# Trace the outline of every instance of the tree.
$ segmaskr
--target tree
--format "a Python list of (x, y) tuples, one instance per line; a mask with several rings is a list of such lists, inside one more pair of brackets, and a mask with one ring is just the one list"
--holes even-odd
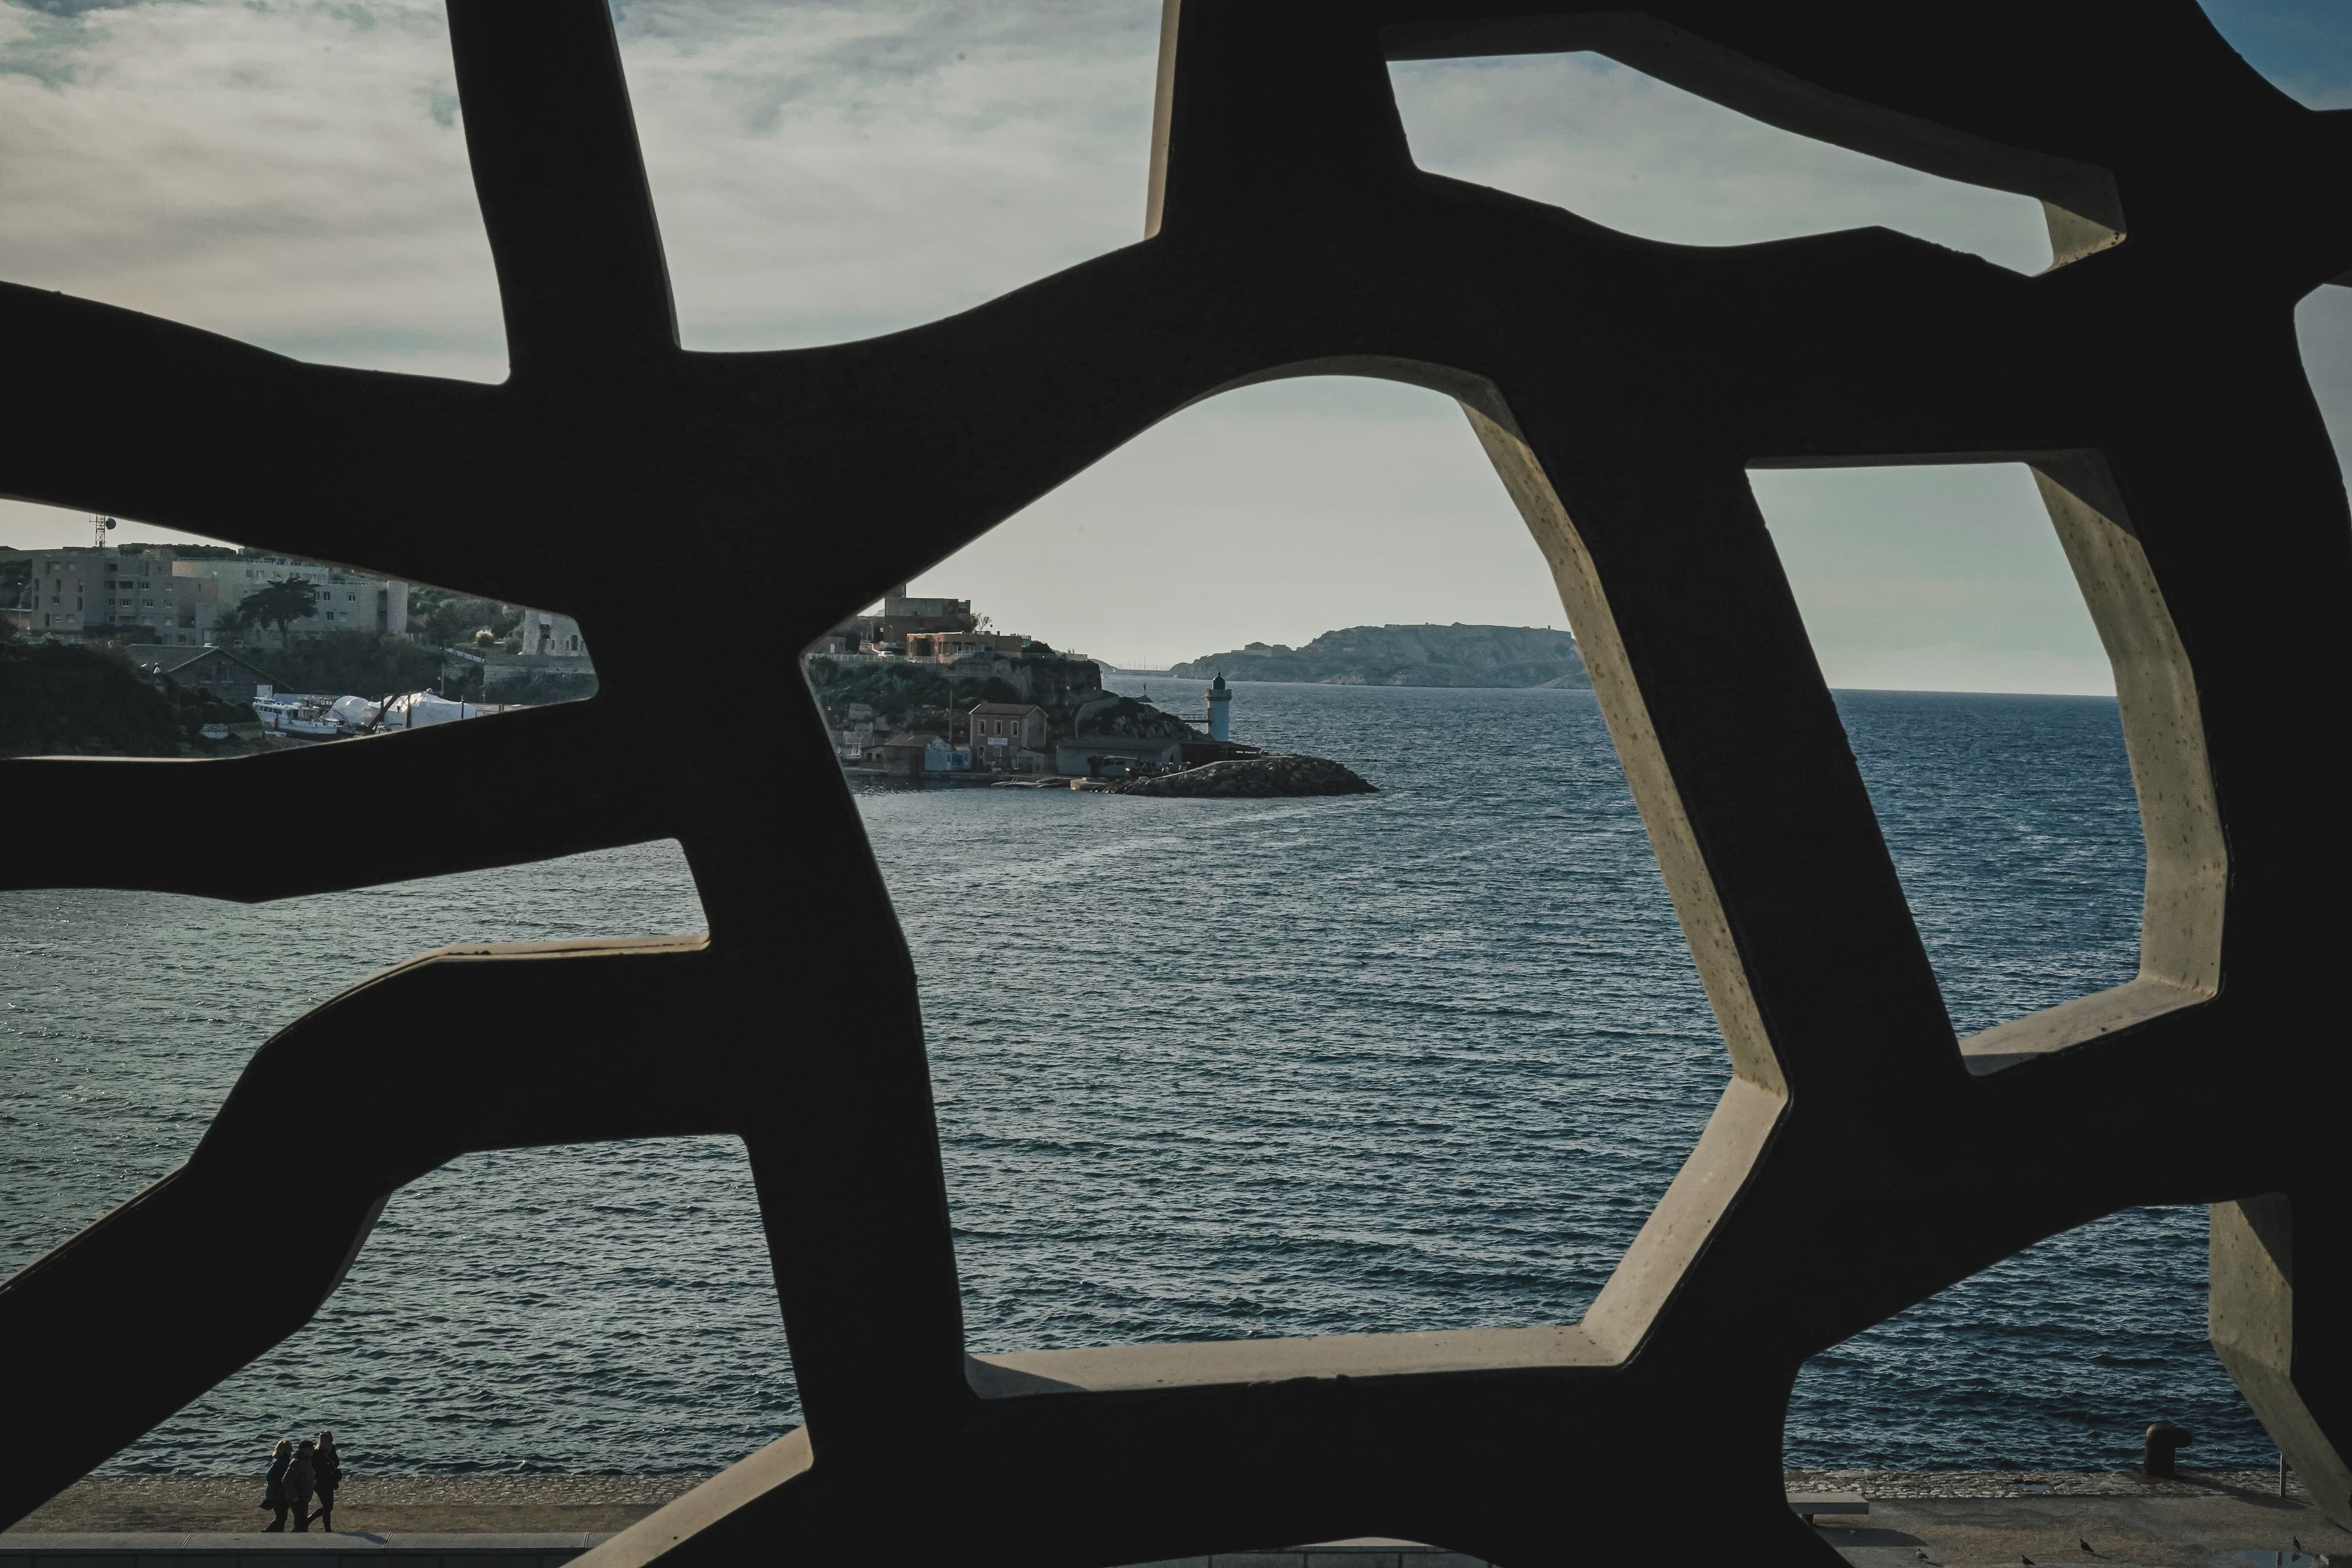
[(516, 627), (520, 618), (520, 609), (495, 601), (420, 584), (411, 586), (409, 630), (436, 647), (467, 647), (475, 644), (481, 630), (487, 628), (492, 644)]
[(288, 645), (288, 629), (292, 621), (309, 617), (316, 612), (318, 591), (311, 583), (299, 578), (292, 578), (267, 585), (246, 597), (233, 611), (228, 623), (236, 632), (259, 626), (274, 626), (278, 631), (281, 647)]
[(336, 629), (306, 638), (294, 647), (267, 656), (267, 665), (279, 690), (360, 695), (373, 700), (385, 693), (399, 693), (433, 686), (440, 680), (443, 655), (409, 641), (362, 631)]

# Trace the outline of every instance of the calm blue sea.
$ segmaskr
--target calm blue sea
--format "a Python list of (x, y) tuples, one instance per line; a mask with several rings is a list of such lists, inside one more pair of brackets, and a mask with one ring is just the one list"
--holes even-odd
[[(1724, 1054), (1591, 694), (1242, 685), (1235, 704), (1239, 737), (1346, 760), (1382, 787), (1378, 796), (1298, 802), (1177, 802), (1052, 792), (872, 789), (859, 800), (920, 968), (971, 1338), (975, 1349), (1568, 1321), (1583, 1310), (1693, 1142), (1727, 1077)], [(264, 1439), (298, 1427), (334, 1427), (354, 1468), (386, 1471), (699, 1469), (729, 1463), (797, 1419), (745, 1162), (731, 1141), (688, 1141), (470, 1156), (395, 1196), (344, 1287), (302, 1332), (116, 1459), (138, 1472), (247, 1469)], [(329, 994), (408, 953), (445, 942), (694, 931), (701, 918), (680, 856), (664, 845), (256, 909), (119, 893), (0, 894), (0, 1273), (17, 1268), (184, 1158), (257, 1041)], [(2273, 1453), (2204, 1342), (2204, 1211), (2130, 1211), (2032, 1250), (1819, 1358), (1800, 1382), (1787, 1432), (1789, 1463), (1898, 1468), (2124, 1467), (2152, 1418), (2189, 1426), (2199, 1466), (2265, 1465)], [(2141, 849), (2113, 702), (2091, 699), (1845, 693), (1842, 708), (1958, 1028), (1967, 1031), (2126, 979), (2135, 968)], [(334, 1152), (336, 1107), (285, 1137), (288, 1179)], [(1194, 709), (1200, 683), (1128, 676), (1112, 684)], [(246, 853), (232, 825), (205, 851)], [(249, 853), (282, 842), (256, 826)]]

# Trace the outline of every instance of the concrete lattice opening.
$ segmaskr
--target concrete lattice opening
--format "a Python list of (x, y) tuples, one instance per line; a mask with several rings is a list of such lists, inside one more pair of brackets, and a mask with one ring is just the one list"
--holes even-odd
[(2142, 1434), (2148, 1424), (2168, 1418), (2197, 1435), (2181, 1463), (2196, 1469), (2264, 1469), (2276, 1462), (2273, 1446), (2216, 1356), (2207, 1333), (2206, 1209), (2189, 1206), (2126, 1209), (2030, 1247), (1811, 1359), (1797, 1380), (1785, 1431), (1785, 1461), (1791, 1468), (1997, 1471), (2125, 1471), (2137, 1468)]
[(0, 753), (230, 757), (275, 749), (394, 734), (593, 697), (599, 682), (585, 633), (572, 617), (278, 552), (221, 543), (179, 530), (119, 519), (111, 529), (77, 514), (18, 504), (6, 510), (11, 537), (76, 542), (0, 551), (0, 611), (7, 612), (13, 696), (0, 728)]
[(2304, 367), (2344, 472), (2352, 477), (2352, 287), (2325, 286), (2306, 296), (2296, 305), (2295, 324)]
[(1979, 255), (2018, 272), (2040, 272), (2053, 257), (2042, 204), (2036, 199), (1938, 177), (1767, 124), (1593, 52), (1398, 61), (1390, 75), (1418, 167), (1547, 203), (1620, 231), (1678, 244), (1731, 246), (1878, 226)]
[(349, 1447), (373, 1451), (375, 1474), (613, 1468), (673, 1475), (716, 1468), (773, 1439), (801, 1417), (749, 1160), (736, 1138), (696, 1138), (500, 1151), (466, 1155), (394, 1193), (344, 1280), (312, 1320), (270, 1355), (214, 1388), (122, 1457), (134, 1468), (145, 1447), (180, 1462), (205, 1452), (234, 1470), (257, 1436), (287, 1427), (335, 1429)]
[[(898, 1521), (908, 1552), (950, 1552), (998, 1501), (1054, 1473), (1064, 1506), (1036, 1517), (1039, 1559), (1073, 1565), (1290, 1540), (1373, 1513), (1502, 1561), (1634, 1553), (1688, 1491), (1684, 1472), (1622, 1467), (1624, 1454), (1674, 1451), (1706, 1409), (1723, 1538), (1785, 1558), (1801, 1537), (1767, 1466), (1788, 1367), (1936, 1288), (2117, 1205), (2214, 1197), (2213, 1342), (2338, 1525), (2352, 1518), (2326, 1255), (2343, 1234), (2328, 1149), (2294, 1115), (2337, 1102), (2325, 1034), (2273, 1026), (2333, 1016), (2306, 904), (2348, 858), (2290, 739), (2327, 705), (2344, 591), (2344, 494), (2260, 306), (2352, 265), (2352, 241), (2319, 226), (2252, 247), (2151, 221), (2139, 249), (2047, 287), (1892, 236), (1679, 253), (1438, 178), (1402, 179), (1372, 12), (1189, 3), (1171, 11), (1152, 182), (1163, 244), (1049, 279), (938, 332), (731, 364), (673, 351), (667, 295), (605, 7), (455, 6), (451, 14), (519, 375), (495, 391), (300, 366), (28, 289), (5, 300), (27, 363), (55, 395), (27, 402), (6, 488), (69, 503), (110, 485), (186, 520), (233, 509), (212, 458), (272, 422), (285, 489), (344, 499), (309, 548), (578, 597), (630, 661), (594, 710), (445, 731), (457, 744), (331, 748), (258, 804), (279, 821), (334, 806), (394, 825), (358, 867), (223, 854), (193, 870), (131, 835), (21, 834), (7, 875), (18, 886), (266, 898), (676, 837), (690, 847), (718, 938), (440, 956), (310, 1015), (263, 1049), (189, 1163), (0, 1293), (14, 1339), (108, 1352), (27, 1359), (4, 1518), (16, 1519), (306, 1321), (391, 1191), (460, 1149), (734, 1131), (753, 1152), (817, 1442), (793, 1436), (607, 1557), (716, 1556), (751, 1538), (818, 1561), (856, 1550), (881, 1497), (928, 1495)], [(1367, 343), (1481, 368), (1496, 384), (1458, 392), (1589, 637), (1596, 682), (1738, 1071), (1698, 1148), (1582, 1328), (1486, 1331), (1435, 1364), (1397, 1342), (1156, 1346), (965, 1363), (912, 963), (819, 736), (688, 710), (658, 747), (612, 744), (615, 710), (658, 734), (668, 650), (621, 636), (643, 582), (622, 560), (650, 497), (691, 495), (707, 545), (775, 562), (774, 497), (844, 531), (837, 549), (790, 544), (809, 634), (1173, 411), (1270, 366), (1367, 365)], [(2140, 975), (1961, 1063), (1840, 725), (1737, 463), (1764, 455), (2006, 451), (2097, 434), (2117, 452), (2037, 451), (2036, 478), (2110, 656), (2148, 845)], [(1832, 8), (1708, 27), (1724, 102), (1777, 94), (1867, 147), (1908, 115), (1913, 141), (1997, 137), (2015, 165), (2101, 146), (2167, 219), (2219, 188), (2249, 211), (2287, 212), (2344, 163), (2339, 124), (2266, 112), (2191, 7), (2150, 9), (2119, 72), (2105, 7), (2038, 16), (2030, 50), (1998, 28), (1956, 29), (1897, 63)], [(956, 884), (961, 982), (1008, 1019), (1051, 1013), (1090, 1046), (1233, 1030), (1192, 995), (1233, 984), (1234, 951), (1305, 954), (1318, 923), (1381, 932), (1360, 895), (1293, 906), (1237, 942), (1216, 879), (1172, 881), (1152, 854), (1094, 855), (1083, 919), (978, 920), (982, 876)], [(1178, 1001), (1127, 1020), (1072, 1011), (1066, 963), (1042, 986), (1003, 984), (1018, 942), (1104, 954), (1133, 910), (1209, 930), (1215, 950)], [(208, 1278), (249, 1245), (247, 1210), (322, 1079), (376, 1119), (346, 1168), (311, 1167), (333, 1223), (268, 1237), (226, 1291), (183, 1291), (159, 1333), (148, 1283)], [(257, 809), (238, 771), (13, 763), (32, 821), (135, 821), (163, 784), (191, 820), (237, 820)], [(410, 830), (440, 780), (396, 771), (453, 749), (476, 778), (540, 784), (509, 813)], [(1492, 832), (1469, 853), (1474, 959), (1533, 946)], [(1423, 894), (1395, 941), (1444, 930), (1410, 812), (1355, 890)], [(2058, 256), (2085, 255), (2121, 230), (2117, 204), (2049, 168)], [(2268, 467), (2260, 533), (2235, 525), (2239, 455), (2303, 419), (2303, 447)], [(1665, 373), (1713, 408), (1630, 403), (1616, 442), (1570, 411)], [(2052, 375), (2008, 413), (2022, 368), (2059, 342), (2108, 346), (2108, 376)], [(1531, 748), (1507, 726), (1446, 754), (1521, 785)], [(2149, 321), (2189, 341), (2257, 340), (2222, 394)], [(1719, 331), (1643, 331), (1690, 309), (1676, 275), (1721, 275)], [(1938, 341), (1906, 353), (1872, 298), (1934, 300)], [(1260, 1057), (1281, 1046), (1274, 1005), (1318, 978), (1300, 963), (1244, 1009)], [(1457, 975), (1440, 987), (1376, 985), (1382, 1004), (1441, 1002), (1450, 1047), (1468, 1027)], [(1615, 1468), (1620, 1507), (1563, 1516), (1554, 1483)], [(737, 668), (763, 661), (760, 623), (727, 616), (707, 638)], [(546, 784), (501, 745), (551, 729), (572, 744)], [(1263, 835), (1226, 889), (1296, 886)], [(432, 1026), (470, 1016), (509, 1048), (501, 1058)], [(1613, 270), (1601, 321), (1560, 280)], [(1258, 1168), (1287, 1150), (1256, 1138), (1212, 1152)], [(2227, 890), (2233, 967), (2220, 994), (2216, 908)], [(425, 468), (404, 428), (467, 458)], [(521, 507), (494, 482), (494, 470), (541, 482)], [(1485, 47), (1558, 31), (1453, 32)], [(1245, 820), (1296, 837), (1302, 814), (1266, 813)], [(2211, 772), (2228, 779), (2227, 859)]]
[[(1624, 1252), (1706, 1123), (1729, 1075), (1722, 1044), (1597, 704), (1588, 689), (1460, 689), (1245, 681), (1234, 685), (1235, 739), (1337, 758), (1374, 781), (1381, 795), (1318, 800), (1188, 801), (1012, 789), (860, 790), (860, 805), (919, 972), (971, 1347), (980, 1352), (1127, 1342), (1575, 1322)], [(1566, 625), (1547, 566), (1451, 399), (1387, 383), (1319, 378), (1233, 391), (1159, 426), (921, 577), (914, 592), (949, 594), (1049, 643), (1153, 666), (1370, 623)], [(1130, 670), (1108, 684), (1177, 712), (1198, 712), (1204, 681)]]
[(1822, 668), (1958, 1033), (1967, 1036), (2131, 980), (2139, 968), (2146, 848), (2107, 654), (2028, 469), (2019, 463), (1949, 467), (1757, 470), (1750, 477)]
[[(342, 1283), (292, 1340), (193, 1401), (114, 1459), (116, 1471), (250, 1470), (261, 1434), (327, 1427), (380, 1456), (375, 1473), (466, 1471), (496, 1451), (502, 1468), (609, 1468), (616, 1443), (636, 1443), (646, 1469), (717, 1468), (795, 1419), (786, 1353), (742, 1145), (734, 1139), (679, 1139), (469, 1154), (396, 1192)], [(12, 935), (11, 979), (34, 994), (58, 994), (72, 979), (104, 985), (111, 1008), (63, 1010), (34, 1026), (0, 1029), (0, 1078), (49, 1109), (20, 1128), (9, 1152), (17, 1174), (0, 1230), (0, 1276), (13, 1273), (186, 1159), (264, 1037), (400, 957), (458, 944), (549, 942), (698, 931), (707, 923), (678, 844), (664, 840), (538, 863), (256, 904), (116, 890), (14, 891), (0, 897), (0, 917)], [(338, 1090), (336, 1061), (318, 1055), (296, 1068), (315, 1088), (310, 1115), (287, 1124), (272, 1179), (251, 1193), (251, 1247), (265, 1251), (314, 1222), (316, 1184), (349, 1156), (344, 1143), (384, 1089)], [(437, 1077), (439, 1091), (457, 1105), (509, 1068), (477, 1018), (425, 1009), (399, 1026), (425, 1055), (456, 1045), (472, 1065)], [(252, 852), (367, 858), (382, 851), (370, 828), (322, 801), (316, 816), (237, 829)], [(433, 829), (435, 799), (399, 830)]]
[(2200, 5), (2206, 21), (2224, 38), (2242, 61), (2264, 78), (2272, 87), (2307, 109), (2326, 111), (2352, 108), (2352, 64), (2322, 19), (2327, 8), (2284, 5), (2249, 5), (2209, 1)]
[[(652, 9), (616, 16), (621, 54), (664, 241), (681, 341), (688, 349), (720, 352), (804, 347), (899, 331), (939, 320), (1141, 237), (1141, 193), (1148, 178), (1157, 12), (1103, 8), (1075, 26), (1019, 12), (861, 6), (814, 26), (803, 13), (751, 10), (730, 15), (720, 37), (698, 36)], [(1039, 69), (1036, 42), (1045, 35), (1083, 61), (1081, 68)]]
[(43, 218), (13, 222), (0, 235), (0, 277), (187, 323), (307, 361), (496, 382), (507, 374), (498, 288), (470, 176), (448, 41), (438, 10), (160, 8), (112, 15), (102, 28), (68, 16), (13, 42), (0, 82), (0, 119), (10, 127), (10, 155), (0, 174), (0, 205)]

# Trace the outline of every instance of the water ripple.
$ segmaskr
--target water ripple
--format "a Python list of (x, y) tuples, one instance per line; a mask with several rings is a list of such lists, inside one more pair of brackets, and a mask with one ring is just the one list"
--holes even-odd
[[(866, 791), (859, 801), (918, 960), (971, 1342), (977, 1349), (1571, 1321), (1589, 1303), (1696, 1139), (1727, 1076), (1721, 1045), (1590, 694), (1244, 686), (1236, 720), (1252, 739), (1344, 758), (1384, 786), (1378, 796), (1288, 803), (1155, 801), (1055, 793)], [(249, 1466), (262, 1438), (305, 1425), (335, 1426), (357, 1468), (381, 1471), (687, 1470), (729, 1463), (798, 1418), (746, 1163), (731, 1140), (687, 1140), (470, 1156), (397, 1194), (345, 1286), (303, 1331), (117, 1458), (118, 1470), (213, 1470)], [(0, 989), (0, 1266), (16, 1268), (185, 1157), (257, 1040), (337, 988), (415, 951), (448, 942), (694, 931), (702, 918), (675, 847), (651, 846), (521, 868), (245, 910), (174, 898), (88, 892), (0, 896), (12, 961)], [(1996, 1468), (2126, 1464), (2147, 1421), (2169, 1415), (2199, 1432), (2200, 1464), (2263, 1464), (2271, 1452), (2203, 1342), (2201, 1210), (2125, 1213), (2035, 1248), (1817, 1358), (1800, 1380), (1787, 1430), (1792, 1464)], [(1844, 717), (1958, 1028), (1965, 1032), (2126, 979), (2136, 966), (2139, 837), (2112, 702), (1850, 693)], [(308, 1163), (333, 1157), (335, 1107), (283, 1135), (288, 1202)]]

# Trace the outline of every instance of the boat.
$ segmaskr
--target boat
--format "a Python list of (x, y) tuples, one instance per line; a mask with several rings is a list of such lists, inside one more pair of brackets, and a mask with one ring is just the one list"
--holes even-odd
[(323, 696), (293, 695), (255, 699), (251, 706), (267, 731), (312, 741), (335, 738), (350, 732), (335, 717), (331, 700)]

